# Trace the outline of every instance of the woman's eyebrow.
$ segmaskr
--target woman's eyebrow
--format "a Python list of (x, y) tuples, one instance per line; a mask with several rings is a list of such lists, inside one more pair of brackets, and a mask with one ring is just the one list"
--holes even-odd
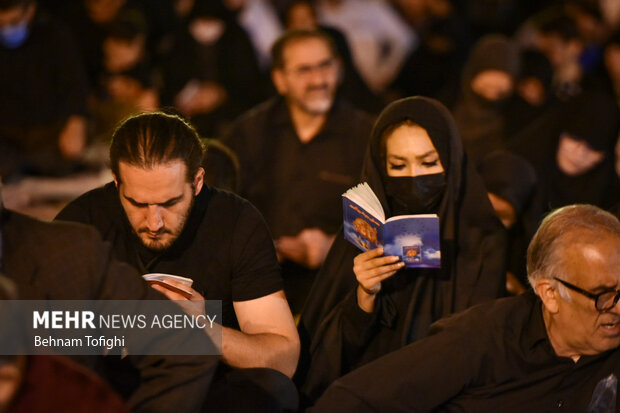
[(423, 159), (431, 155), (438, 155), (437, 151), (434, 149), (432, 149), (425, 153), (420, 155), (416, 156), (417, 159)]

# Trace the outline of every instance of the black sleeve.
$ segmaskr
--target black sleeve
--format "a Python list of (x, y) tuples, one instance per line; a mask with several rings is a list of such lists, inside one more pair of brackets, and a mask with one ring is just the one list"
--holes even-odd
[(244, 301), (262, 297), (283, 289), (281, 274), (271, 235), (264, 220), (258, 211), (249, 202), (245, 201), (239, 215), (234, 229), (231, 234), (232, 239), (231, 248), (231, 261), (234, 265), (232, 279), (232, 301)]
[[(477, 329), (471, 329), (469, 335), (467, 328), (452, 325), (450, 328), (435, 327), (436, 334), (411, 344), (363, 366), (336, 381), (319, 400), (312, 412), (369, 412), (390, 411), (429, 412), (438, 407), (443, 405), (463, 391), (474, 379), (478, 373), (478, 367), (486, 349), (482, 338), (476, 337)], [(465, 357), (463, 351), (468, 352)]]

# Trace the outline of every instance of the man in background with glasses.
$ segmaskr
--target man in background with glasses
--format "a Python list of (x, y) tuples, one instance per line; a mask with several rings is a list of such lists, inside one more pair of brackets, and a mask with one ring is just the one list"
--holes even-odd
[(533, 290), (521, 295), (478, 306), (436, 323), (430, 336), (388, 355), (353, 372), (334, 383), (316, 405), (314, 412), (337, 410), (341, 412), (391, 411), (536, 412), (557, 410), (575, 412), (616, 412), (620, 358), (620, 222), (612, 215), (590, 205), (572, 205), (555, 211), (545, 218), (530, 244), (527, 259), (528, 278)]
[(273, 98), (249, 111), (234, 123), (225, 141), (239, 157), (241, 176), (240, 194), (252, 202), (261, 212), (269, 225), (282, 266), (286, 296), (294, 312), (299, 312), (317, 269), (323, 261), (342, 222), (341, 194), (356, 183), (360, 174), (368, 137), (372, 126), (371, 118), (344, 100), (336, 97), (342, 71), (341, 63), (330, 37), (319, 30), (298, 30), (286, 32), (272, 47), (272, 80), (280, 96)]

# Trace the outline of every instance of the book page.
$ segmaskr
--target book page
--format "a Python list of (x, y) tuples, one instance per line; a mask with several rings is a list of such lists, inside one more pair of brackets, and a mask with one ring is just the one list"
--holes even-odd
[(385, 214), (382, 206), (379, 200), (368, 184), (365, 182), (359, 184), (345, 192), (342, 196), (349, 199), (361, 207), (382, 223), (385, 222)]

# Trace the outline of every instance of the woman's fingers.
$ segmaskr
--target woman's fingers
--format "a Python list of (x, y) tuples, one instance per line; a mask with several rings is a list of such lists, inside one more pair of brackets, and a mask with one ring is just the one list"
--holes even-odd
[(354, 261), (354, 271), (356, 274), (364, 272), (368, 273), (369, 276), (377, 275), (382, 273), (388, 270), (398, 269), (399, 262), (400, 258), (397, 256), (381, 256), (381, 257), (364, 260)]

